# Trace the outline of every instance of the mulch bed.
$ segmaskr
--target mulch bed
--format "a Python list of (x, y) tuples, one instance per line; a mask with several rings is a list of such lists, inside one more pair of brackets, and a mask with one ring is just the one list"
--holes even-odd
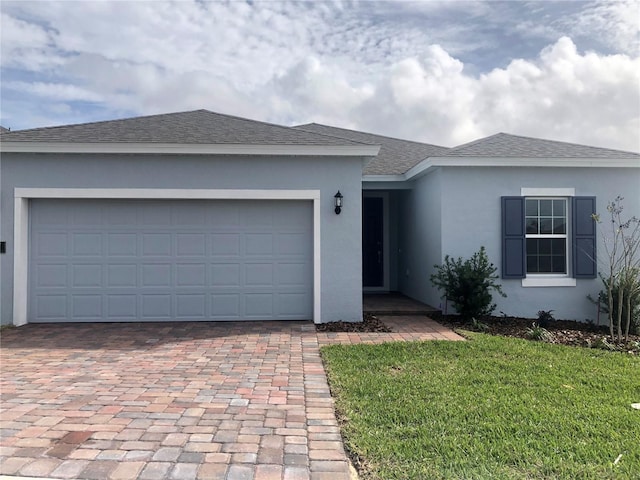
[(363, 322), (344, 322), (340, 321), (321, 324), (316, 324), (316, 331), (321, 332), (378, 332), (389, 333), (393, 331), (376, 317), (365, 312)]
[[(640, 335), (631, 335), (627, 344), (618, 344), (612, 341), (609, 335), (608, 327), (566, 320), (553, 320), (542, 326), (552, 335), (548, 343), (621, 351), (640, 356)], [(519, 338), (529, 339), (527, 333), (534, 323), (538, 323), (536, 319), (502, 316), (503, 317), (492, 316), (482, 317), (475, 324), (464, 320), (458, 316), (453, 315), (431, 314), (430, 318), (454, 330), (480, 331), (488, 334)], [(335, 322), (315, 325), (318, 332), (392, 332), (392, 330), (376, 317), (365, 313), (363, 322), (359, 323), (343, 322)]]

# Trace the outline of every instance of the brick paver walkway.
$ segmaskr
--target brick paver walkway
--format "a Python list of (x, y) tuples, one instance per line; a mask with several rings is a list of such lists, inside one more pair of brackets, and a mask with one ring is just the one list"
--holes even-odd
[(0, 474), (38, 477), (96, 479), (214, 479), (341, 480), (351, 478), (318, 348), (327, 343), (378, 342), (392, 340), (460, 339), (453, 332), (423, 317), (383, 318), (396, 334), (316, 334), (314, 326), (307, 322), (272, 322), (32, 325), (2, 331), (0, 358), (1, 379)]

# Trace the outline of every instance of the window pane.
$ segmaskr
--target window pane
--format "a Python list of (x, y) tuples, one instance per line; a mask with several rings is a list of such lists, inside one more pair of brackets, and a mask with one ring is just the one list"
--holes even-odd
[(566, 215), (565, 210), (566, 201), (564, 200), (553, 200), (553, 215), (557, 217), (558, 216), (562, 216), (564, 217)]
[(553, 221), (553, 233), (556, 234), (566, 234), (566, 222), (564, 218), (554, 218)]
[(526, 216), (538, 216), (538, 202), (537, 200), (527, 199), (525, 203)]
[(566, 243), (564, 239), (553, 239), (552, 241), (551, 239), (552, 245), (552, 253), (555, 255), (560, 255), (565, 256), (566, 254)]
[(540, 215), (543, 216), (550, 216), (554, 213), (552, 213), (552, 208), (553, 200), (539, 200), (540, 206)]
[(539, 233), (542, 234), (550, 234), (552, 233), (553, 225), (552, 218), (548, 217), (541, 217), (540, 220), (540, 229)]
[(541, 256), (539, 257), (538, 258), (538, 271), (541, 273), (551, 273), (551, 257), (549, 256)]
[(529, 234), (537, 234), (538, 232), (538, 219), (536, 218), (527, 218), (526, 221), (526, 233)]
[(553, 256), (552, 259), (552, 263), (553, 273), (566, 273), (566, 265), (565, 256)]
[(566, 240), (553, 238), (538, 238), (534, 239), (530, 238), (526, 240), (527, 268), (527, 273), (567, 273), (566, 266)]

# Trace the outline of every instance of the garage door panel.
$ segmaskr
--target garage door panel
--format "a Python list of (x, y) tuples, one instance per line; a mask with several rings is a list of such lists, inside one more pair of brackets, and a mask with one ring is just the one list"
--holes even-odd
[(35, 252), (38, 257), (66, 257), (68, 253), (68, 237), (67, 233), (42, 233), (36, 234), (35, 243)]
[(171, 306), (171, 294), (167, 293), (168, 294), (142, 294), (142, 314), (143, 318), (152, 319), (156, 319), (163, 318), (168, 319), (172, 317)]
[(172, 235), (167, 233), (149, 233), (142, 236), (142, 257), (152, 256), (154, 257), (159, 256), (172, 256)]
[(303, 287), (309, 283), (309, 273), (305, 263), (281, 263), (277, 265), (277, 272), (276, 277), (278, 286), (286, 286)]
[(240, 319), (240, 295), (231, 293), (229, 294), (220, 293), (211, 295), (211, 317), (214, 319)]
[(248, 318), (270, 318), (273, 314), (273, 294), (269, 293), (249, 293), (244, 296), (245, 302), (245, 316)]
[(156, 287), (161, 286), (168, 287), (172, 286), (171, 264), (146, 264), (141, 267), (142, 271), (141, 280), (141, 287)]
[(224, 233), (220, 234), (211, 234), (211, 254), (215, 256), (238, 256), (240, 253), (240, 235), (231, 233)]
[(245, 254), (249, 256), (256, 255), (273, 255), (273, 235), (270, 234), (249, 233), (245, 235)]
[(136, 295), (126, 294), (112, 294), (107, 296), (107, 317), (122, 321), (125, 320), (135, 320), (138, 316), (138, 299)]
[[(75, 321), (239, 320), (246, 319), (311, 319), (313, 302), (312, 202), (272, 201), (241, 201), (31, 200), (31, 240), (29, 272), (29, 322)], [(49, 218), (66, 219), (67, 224), (51, 223)]]
[(240, 287), (240, 264), (236, 263), (224, 263), (220, 264), (215, 264), (211, 266), (211, 285), (217, 287)]
[(67, 295), (53, 295), (44, 295), (38, 296), (35, 303), (35, 307), (37, 318), (44, 320), (54, 320), (63, 321), (68, 318), (67, 311)]
[(178, 318), (205, 319), (206, 317), (206, 296), (203, 292), (202, 294), (177, 294), (176, 301), (177, 299), (177, 310), (176, 314)]
[(201, 234), (193, 233), (191, 234), (177, 234), (177, 256), (204, 256), (206, 253), (206, 234)]
[(80, 321), (87, 321), (100, 319), (102, 316), (102, 295), (98, 294), (71, 294), (72, 319)]
[(245, 265), (245, 286), (269, 286), (273, 284), (273, 265), (269, 263), (251, 263)]
[(110, 256), (137, 256), (138, 252), (138, 236), (134, 233), (114, 233), (107, 235), (107, 254)]
[(72, 246), (72, 252), (74, 256), (102, 256), (102, 234), (98, 233), (74, 233), (71, 240)]
[(137, 286), (137, 278), (138, 264), (109, 264), (107, 267), (107, 287), (133, 287)]
[(104, 283), (102, 276), (102, 264), (78, 264), (76, 265), (72, 265), (72, 286), (84, 288), (89, 287), (102, 287)]
[(180, 287), (200, 287), (206, 285), (206, 268), (204, 264), (200, 263), (194, 263), (190, 264), (176, 264), (176, 285)]
[(35, 273), (35, 282), (38, 287), (67, 287), (67, 264), (40, 264)]
[(283, 293), (278, 295), (278, 309), (284, 316), (288, 316), (294, 318), (304, 314), (304, 312), (301, 308), (301, 305), (304, 305), (311, 300), (309, 293), (305, 292), (299, 293)]

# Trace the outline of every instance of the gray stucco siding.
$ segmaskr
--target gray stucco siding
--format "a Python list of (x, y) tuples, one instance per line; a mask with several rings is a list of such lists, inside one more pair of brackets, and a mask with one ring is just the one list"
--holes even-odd
[[(361, 248), (361, 202), (362, 158), (354, 157), (198, 156), (26, 154), (6, 154), (2, 156), (0, 179), (1, 224), (2, 240), (7, 242), (7, 253), (0, 256), (0, 311), (2, 324), (11, 324), (13, 319), (14, 188), (85, 188), (108, 189), (119, 188), (142, 189), (146, 188), (167, 189), (248, 189), (271, 190), (320, 190), (321, 286), (321, 321), (360, 321), (362, 317)], [(333, 212), (333, 197), (338, 189), (344, 196), (344, 207), (340, 216)]]
[(440, 307), (440, 294), (431, 286), (430, 276), (433, 271), (433, 265), (440, 262), (442, 257), (442, 244), (441, 227), (442, 208), (441, 169), (436, 169), (428, 174), (412, 182), (412, 189), (399, 192), (400, 197), (398, 247), (398, 288), (402, 293), (436, 307)]
[[(441, 262), (445, 255), (468, 257), (484, 245), (491, 261), (501, 270), (501, 222), (500, 196), (519, 196), (522, 188), (574, 188), (576, 196), (595, 196), (597, 213), (606, 213), (606, 205), (618, 195), (624, 196), (625, 216), (640, 215), (640, 168), (490, 168), (448, 167), (441, 170), (441, 239), (442, 243)], [(600, 279), (576, 279), (576, 287), (523, 287), (521, 279), (499, 279), (508, 298), (494, 296), (497, 306), (496, 312), (525, 317), (535, 317), (539, 310), (552, 310), (557, 319), (595, 320), (597, 316), (596, 307), (586, 298), (588, 294), (595, 295), (603, 287)], [(603, 245), (602, 231), (598, 227), (598, 270), (603, 270), (607, 260)]]

